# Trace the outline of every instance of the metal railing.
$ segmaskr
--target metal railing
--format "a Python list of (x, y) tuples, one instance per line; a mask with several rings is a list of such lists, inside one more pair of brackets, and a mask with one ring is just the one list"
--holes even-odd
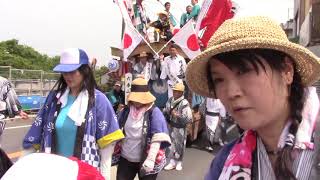
[(37, 70), (19, 69), (13, 68), (10, 66), (0, 66), (0, 76), (7, 78), (13, 85), (15, 90), (18, 95), (41, 95), (45, 96), (52, 88), (56, 82), (60, 75), (59, 73), (46, 72), (42, 70)]

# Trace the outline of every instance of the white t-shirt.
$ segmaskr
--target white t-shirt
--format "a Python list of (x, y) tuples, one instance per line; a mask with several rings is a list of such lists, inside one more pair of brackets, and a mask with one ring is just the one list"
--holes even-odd
[(207, 98), (206, 105), (206, 109), (207, 109), (206, 111), (215, 113), (219, 113), (221, 117), (225, 117), (226, 115), (226, 111), (224, 106), (219, 99)]
[(121, 156), (131, 162), (139, 162), (141, 161), (142, 147), (142, 132), (143, 122), (144, 116), (142, 116), (140, 120), (133, 120), (129, 115), (124, 127), (125, 133), (125, 138), (123, 141), (121, 152)]
[[(219, 99), (207, 98), (206, 103), (206, 111), (208, 112), (215, 113), (219, 113), (221, 117), (225, 117), (226, 116), (226, 112), (225, 108)], [(215, 132), (217, 126), (219, 121), (219, 116), (206, 115), (206, 126), (214, 132)]]
[(184, 75), (186, 70), (186, 62), (184, 58), (182, 56), (178, 55), (177, 56), (172, 58), (173, 57), (169, 56), (165, 57), (163, 63), (162, 63), (160, 79), (167, 79), (165, 78), (169, 77), (168, 84), (173, 85), (174, 85), (179, 82), (182, 82), (183, 79), (179, 78), (178, 76)]

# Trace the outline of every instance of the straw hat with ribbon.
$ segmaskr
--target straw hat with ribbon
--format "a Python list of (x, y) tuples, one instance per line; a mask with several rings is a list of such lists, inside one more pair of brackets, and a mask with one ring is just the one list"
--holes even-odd
[(172, 89), (172, 90), (177, 91), (179, 91), (184, 92), (185, 88), (186, 87), (182, 84), (184, 83), (179, 83), (175, 84), (173, 88)]
[(196, 93), (204, 96), (211, 97), (212, 95), (209, 90), (207, 75), (207, 63), (210, 58), (218, 54), (237, 50), (248, 49), (271, 49), (283, 52), (290, 56), (296, 65), (298, 72), (301, 76), (303, 85), (308, 86), (312, 84), (320, 78), (320, 59), (307, 49), (299, 45), (289, 41), (285, 33), (279, 24), (266, 17), (255, 16), (253, 17), (247, 17), (236, 19), (231, 19), (224, 22), (218, 29), (210, 39), (207, 49), (200, 54), (188, 64), (186, 72), (186, 78), (188, 86)]
[(146, 79), (138, 77), (140, 78), (137, 78), (132, 81), (131, 90), (131, 91), (128, 96), (128, 101), (138, 102), (139, 103), (144, 104), (148, 104), (153, 102), (157, 99), (150, 93), (148, 86), (148, 83)]
[(168, 13), (166, 11), (162, 11), (156, 14), (159, 16), (164, 16), (169, 17)]

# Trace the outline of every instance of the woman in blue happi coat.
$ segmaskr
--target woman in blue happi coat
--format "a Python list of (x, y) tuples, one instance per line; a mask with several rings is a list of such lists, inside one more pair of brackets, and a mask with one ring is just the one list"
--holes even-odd
[(129, 104), (119, 113), (119, 123), (125, 134), (125, 138), (116, 146), (113, 161), (114, 164), (118, 164), (117, 173), (117, 180), (133, 180), (138, 173), (139, 180), (152, 180), (156, 179), (158, 174), (163, 168), (166, 163), (165, 150), (171, 143), (165, 119), (160, 109), (154, 105), (155, 97), (149, 92), (147, 80), (140, 78), (136, 78), (132, 83), (130, 95), (129, 93), (128, 97)]
[(49, 94), (44, 105), (38, 114), (30, 129), (26, 135), (23, 141), (24, 154), (37, 151), (49, 153), (53, 153), (67, 157), (73, 156), (99, 169), (103, 176), (109, 180), (110, 173), (111, 157), (115, 141), (123, 138), (123, 134), (119, 128), (115, 114), (112, 106), (107, 98), (103, 93), (96, 89), (97, 86), (91, 69), (89, 65), (88, 55), (81, 49), (71, 48), (61, 53), (60, 62), (53, 70), (61, 73), (61, 76), (51, 92)]

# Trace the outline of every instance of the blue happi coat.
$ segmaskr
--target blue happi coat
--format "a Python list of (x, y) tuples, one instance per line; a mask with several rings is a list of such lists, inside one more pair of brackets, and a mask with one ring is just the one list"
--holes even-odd
[[(123, 138), (124, 136), (118, 125), (117, 118), (111, 104), (105, 95), (99, 91), (95, 89), (95, 102), (93, 106), (88, 108), (85, 119), (83, 138), (80, 137), (81, 145), (81, 154), (79, 158), (84, 162), (98, 168), (100, 165), (100, 156), (98, 150), (103, 148), (113, 142)], [(28, 149), (32, 147), (43, 152), (52, 153), (53, 146), (52, 148), (55, 128), (54, 122), (58, 115), (60, 102), (56, 96), (57, 92), (53, 91), (48, 96), (44, 105), (38, 114), (30, 129), (23, 140), (23, 148)]]

